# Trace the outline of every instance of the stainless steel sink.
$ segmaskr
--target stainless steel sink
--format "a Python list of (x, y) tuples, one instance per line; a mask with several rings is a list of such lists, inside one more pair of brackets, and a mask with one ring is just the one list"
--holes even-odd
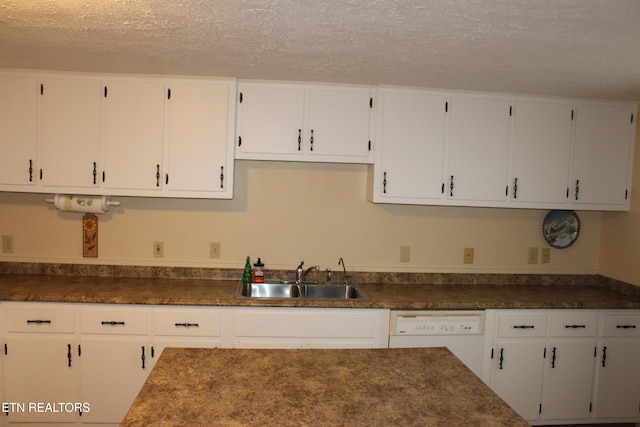
[(288, 299), (365, 299), (368, 297), (364, 293), (355, 286), (339, 284), (338, 285), (307, 283), (303, 283), (299, 284), (294, 282), (279, 281), (274, 282), (239, 284), (235, 295), (240, 298)]

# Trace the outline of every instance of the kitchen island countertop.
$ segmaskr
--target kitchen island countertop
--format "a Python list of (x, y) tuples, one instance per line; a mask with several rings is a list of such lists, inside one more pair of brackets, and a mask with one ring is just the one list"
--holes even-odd
[(265, 426), (270, 425), (367, 426), (415, 425), (435, 427), (464, 426), (508, 427), (529, 426), (523, 419), (445, 348), (399, 349), (264, 350), (250, 349), (204, 349), (166, 348), (123, 421), (122, 426), (170, 425)]

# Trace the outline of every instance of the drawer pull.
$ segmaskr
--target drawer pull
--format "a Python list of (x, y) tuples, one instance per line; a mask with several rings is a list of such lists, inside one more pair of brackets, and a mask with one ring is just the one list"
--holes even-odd
[(572, 325), (565, 325), (565, 328), (570, 329), (570, 328), (573, 329), (586, 328), (586, 325), (582, 325), (574, 324)]
[(533, 329), (536, 327), (533, 325), (514, 325), (513, 328), (516, 329)]
[(621, 329), (635, 329), (636, 327), (636, 325), (617, 325), (616, 328)]
[(199, 324), (197, 323), (188, 323), (184, 322), (186, 323), (175, 323), (175, 326), (178, 327), (183, 327), (187, 328), (194, 327), (199, 327)]
[(105, 325), (112, 326), (120, 325), (124, 326), (126, 322), (122, 321), (102, 321), (101, 323), (104, 327)]
[(50, 324), (52, 323), (51, 320), (42, 320), (38, 319), (36, 320), (27, 320), (27, 324)]

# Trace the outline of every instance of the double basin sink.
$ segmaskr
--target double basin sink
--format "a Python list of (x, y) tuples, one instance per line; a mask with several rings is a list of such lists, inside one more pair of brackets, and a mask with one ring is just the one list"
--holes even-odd
[(351, 299), (367, 299), (366, 295), (359, 289), (353, 285), (343, 284), (334, 284), (301, 283), (282, 281), (268, 281), (264, 283), (240, 283), (235, 296), (242, 298), (294, 299), (336, 299), (340, 300)]

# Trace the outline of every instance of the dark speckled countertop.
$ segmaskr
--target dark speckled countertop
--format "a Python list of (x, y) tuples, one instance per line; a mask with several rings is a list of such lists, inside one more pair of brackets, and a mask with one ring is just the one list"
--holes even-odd
[(508, 308), (531, 309), (554, 308), (611, 309), (640, 309), (640, 287), (595, 275), (511, 275), (489, 274), (450, 274), (356, 273), (353, 282), (366, 293), (367, 299), (332, 300), (264, 299), (237, 298), (235, 294), (239, 280), (227, 277), (240, 277), (240, 270), (227, 270), (102, 266), (86, 266), (10, 263), (0, 263), (0, 301), (23, 301), (170, 305), (231, 306), (276, 306), (413, 309), (489, 309)]
[(530, 426), (525, 421), (445, 348), (397, 349), (284, 350), (200, 349), (169, 348), (165, 350), (123, 421), (121, 426), (210, 426), (418, 426), (441, 427), (459, 426), (508, 427)]

